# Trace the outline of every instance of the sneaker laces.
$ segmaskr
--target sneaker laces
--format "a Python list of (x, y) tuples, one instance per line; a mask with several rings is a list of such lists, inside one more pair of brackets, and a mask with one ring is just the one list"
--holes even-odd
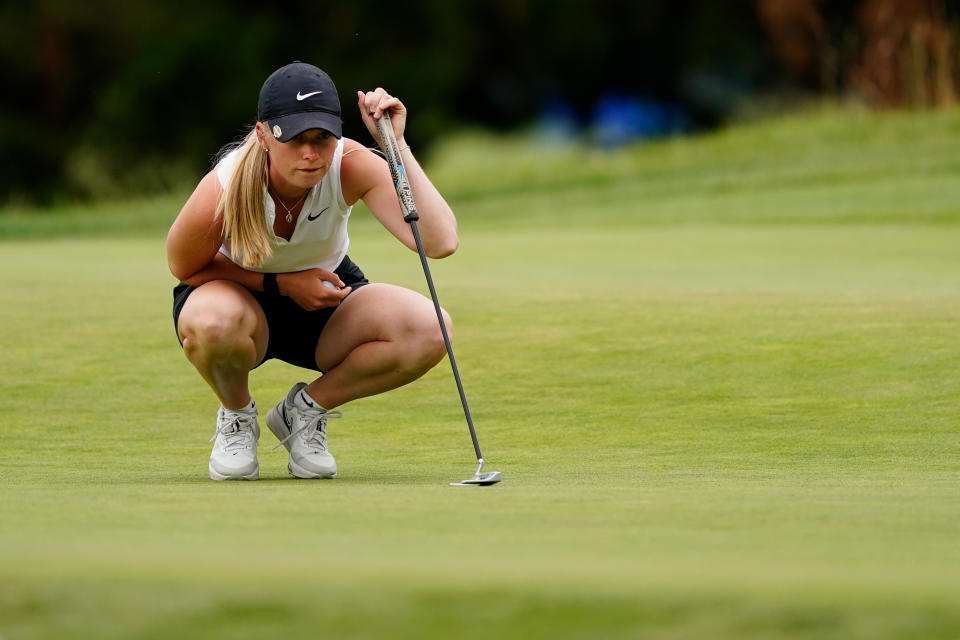
[(226, 451), (232, 451), (245, 448), (249, 440), (254, 439), (253, 430), (248, 421), (238, 416), (231, 420), (224, 414), (219, 418), (217, 429), (210, 442), (213, 442), (218, 436), (223, 435), (224, 443), (223, 449)]
[(326, 422), (328, 418), (341, 418), (343, 414), (339, 411), (326, 411), (318, 414), (310, 421), (291, 433), (272, 448), (276, 449), (283, 445), (297, 434), (304, 433), (303, 438), (304, 443), (312, 449), (326, 451)]

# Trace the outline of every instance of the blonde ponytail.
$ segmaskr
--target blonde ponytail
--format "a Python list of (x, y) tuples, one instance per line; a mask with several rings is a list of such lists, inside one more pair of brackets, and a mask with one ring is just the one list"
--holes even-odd
[(240, 260), (244, 267), (259, 267), (272, 252), (268, 239), (269, 235), (265, 217), (264, 194), (268, 178), (267, 153), (261, 148), (255, 126), (239, 146), (239, 155), (228, 184), (219, 201), (215, 215), (223, 218), (223, 232), (234, 260)]

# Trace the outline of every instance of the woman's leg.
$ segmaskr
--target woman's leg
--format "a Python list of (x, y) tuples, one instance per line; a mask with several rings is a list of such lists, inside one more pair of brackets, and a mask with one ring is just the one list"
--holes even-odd
[(248, 386), (249, 371), (264, 358), (268, 342), (268, 327), (263, 311), (250, 293), (241, 285), (227, 281), (211, 281), (195, 289), (189, 296), (180, 313), (178, 324), (178, 330), (186, 356), (217, 395), (225, 409), (234, 410), (247, 406), (251, 399)]
[[(436, 313), (431, 300), (413, 291), (397, 286), (377, 283), (364, 286), (349, 296), (334, 313), (325, 327), (317, 344), (316, 359), (318, 367), (327, 372), (307, 387), (307, 393), (324, 408), (331, 409), (351, 400), (384, 392), (398, 387), (417, 379), (442, 360), (446, 352)], [(452, 333), (451, 318), (443, 311), (448, 332)]]

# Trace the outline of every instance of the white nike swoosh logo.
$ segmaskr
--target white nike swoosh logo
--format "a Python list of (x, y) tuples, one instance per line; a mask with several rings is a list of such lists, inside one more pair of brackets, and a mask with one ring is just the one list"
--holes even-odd
[(297, 99), (299, 101), (301, 101), (310, 97), (314, 95), (321, 94), (322, 92), (323, 91), (318, 91), (312, 92), (305, 94), (301, 94), (298, 90)]

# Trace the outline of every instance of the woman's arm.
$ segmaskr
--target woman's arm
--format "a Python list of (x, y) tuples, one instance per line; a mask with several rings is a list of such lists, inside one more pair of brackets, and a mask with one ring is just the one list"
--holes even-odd
[(187, 278), (181, 281), (193, 286), (199, 286), (213, 280), (227, 280), (236, 282), (253, 291), (263, 291), (263, 274), (245, 269), (234, 263), (222, 253), (217, 252), (208, 264)]
[(197, 286), (213, 280), (228, 280), (240, 283), (249, 289), (262, 291), (262, 274), (246, 270), (232, 262), (218, 251), (222, 243), (223, 221), (215, 217), (216, 209), (222, 190), (215, 172), (211, 171), (202, 179), (174, 222), (168, 234), (166, 244), (169, 267), (174, 276), (186, 284)]
[[(457, 221), (451, 209), (414, 157), (403, 138), (406, 110), (399, 100), (389, 95), (381, 88), (373, 92), (358, 92), (358, 103), (362, 117), (373, 137), (377, 139), (375, 120), (388, 108), (391, 113), (391, 122), (398, 140), (405, 169), (413, 191), (420, 217), (418, 225), (426, 254), (432, 258), (442, 258), (451, 254), (458, 248)], [(416, 251), (416, 246), (410, 226), (404, 221), (387, 163), (354, 141), (346, 140), (341, 170), (341, 181), (345, 199), (351, 205), (361, 198), (381, 223), (409, 249)]]
[(174, 222), (168, 234), (166, 244), (169, 267), (174, 276), (186, 284), (197, 286), (213, 280), (229, 280), (237, 282), (252, 290), (262, 290), (262, 274), (246, 270), (235, 264), (218, 252), (222, 242), (223, 222), (214, 215), (222, 190), (215, 172), (211, 171), (202, 179)]
[[(277, 273), (278, 292), (282, 295), (289, 297), (306, 310), (313, 310), (338, 305), (352, 290), (335, 273), (317, 268), (294, 272)], [(264, 273), (247, 270), (237, 265), (224, 255), (218, 252), (209, 264), (185, 280), (186, 284), (197, 286), (213, 280), (227, 280), (239, 283), (246, 288), (253, 291), (264, 291)], [(335, 288), (330, 288), (324, 285), (324, 281), (331, 283)]]
[[(168, 262), (172, 274), (185, 283), (196, 286), (215, 280), (234, 281), (252, 291), (263, 291), (263, 273), (247, 270), (234, 263), (218, 251), (222, 243), (223, 223), (215, 215), (217, 203), (222, 190), (215, 172), (210, 172), (201, 181), (183, 208), (169, 231), (166, 242)], [(289, 296), (307, 310), (337, 305), (351, 291), (336, 274), (322, 269), (310, 269), (304, 271), (278, 274), (277, 282), (280, 293)], [(323, 287), (323, 281), (332, 282), (338, 289)]]
[(222, 190), (215, 172), (211, 171), (200, 182), (184, 206), (171, 227), (167, 237), (166, 244), (168, 263), (171, 273), (180, 280), (185, 282), (211, 262), (217, 253), (222, 243), (223, 223), (215, 217), (216, 208)]

